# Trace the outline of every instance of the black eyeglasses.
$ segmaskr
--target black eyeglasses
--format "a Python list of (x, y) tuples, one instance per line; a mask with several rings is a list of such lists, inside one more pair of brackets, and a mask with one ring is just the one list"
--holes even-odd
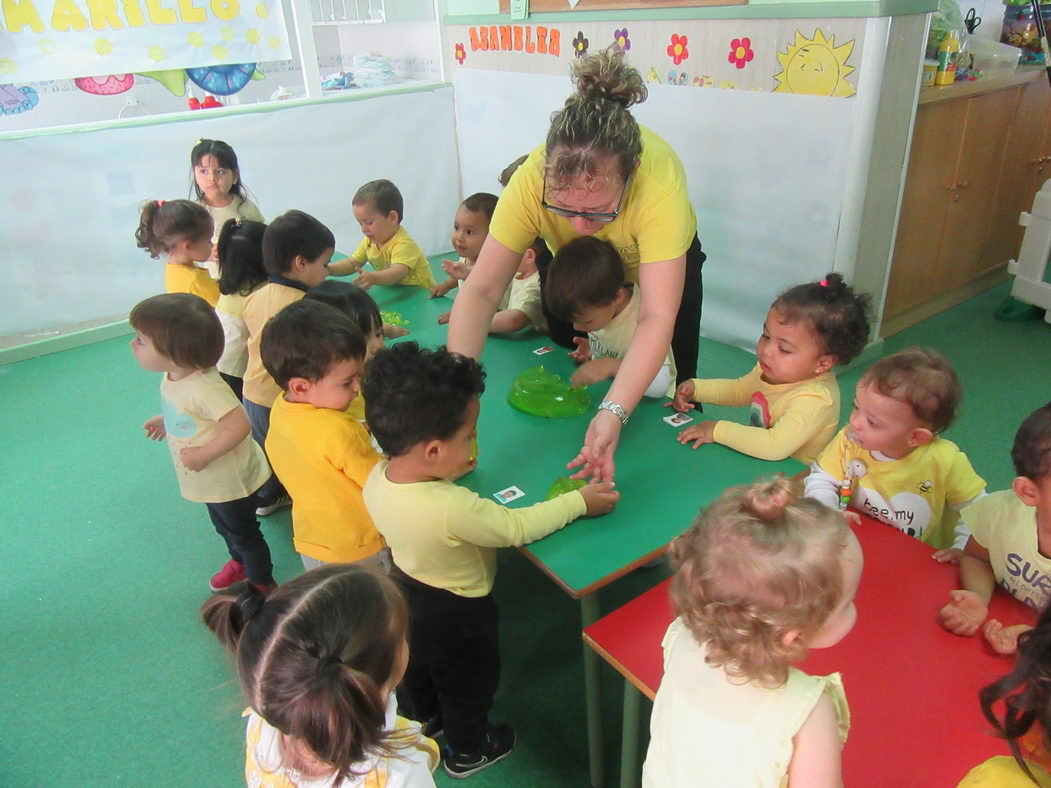
[(569, 219), (580, 218), (601, 223), (609, 223), (615, 220), (619, 213), (631, 175), (625, 181), (615, 209), (611, 212), (584, 212), (567, 209), (549, 204), (546, 200), (546, 171), (543, 181), (543, 189), (541, 203), (543, 208), (559, 216)]

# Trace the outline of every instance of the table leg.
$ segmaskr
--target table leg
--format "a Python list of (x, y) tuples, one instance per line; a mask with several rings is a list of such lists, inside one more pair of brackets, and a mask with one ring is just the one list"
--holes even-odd
[(640, 782), (638, 758), (640, 719), (641, 693), (626, 679), (624, 685), (622, 736), (621, 753), (621, 773), (620, 782), (621, 788), (636, 788)]
[[(601, 704), (601, 679), (600, 674), (601, 660), (598, 654), (586, 644), (583, 644), (583, 660), (585, 684), (590, 774), (590, 783), (593, 788), (601, 788), (605, 782), (605, 772), (603, 738)], [(596, 592), (580, 598), (582, 625), (585, 629), (599, 618), (598, 596)]]

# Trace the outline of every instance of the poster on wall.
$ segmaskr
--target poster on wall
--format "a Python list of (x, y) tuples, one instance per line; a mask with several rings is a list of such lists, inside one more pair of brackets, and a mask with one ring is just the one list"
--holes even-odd
[(291, 54), (280, 0), (119, 0), (22, 0), (0, 1), (0, 82), (32, 82), (97, 75), (128, 74), (163, 70), (289, 59)]
[[(749, 0), (529, 0), (528, 13), (547, 12), (560, 12), (570, 10), (612, 10), (710, 6), (722, 6), (745, 5)], [(500, 0), (500, 13), (510, 13), (511, 0)]]

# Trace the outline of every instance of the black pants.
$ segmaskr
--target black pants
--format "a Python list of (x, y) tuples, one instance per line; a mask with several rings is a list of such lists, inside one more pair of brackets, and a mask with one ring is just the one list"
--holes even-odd
[(464, 597), (422, 583), (410, 577), (395, 566), (391, 575), (398, 583), (406, 597), (410, 610), (409, 663), (398, 694), (399, 706), (409, 717), (425, 722), (440, 713), (448, 744), (455, 753), (472, 754), (478, 752), (483, 746), (488, 725), (488, 716), (499, 681), (500, 669), (497, 608), (491, 594), (483, 597)]
[(230, 375), (220, 372), (220, 376), (237, 396), (238, 400), (243, 402), (243, 378)]
[(243, 498), (227, 502), (206, 504), (210, 518), (216, 530), (226, 543), (230, 556), (244, 566), (245, 574), (251, 582), (261, 586), (268, 586), (274, 583), (270, 550), (262, 533), (255, 511), (258, 504), (257, 496), (254, 494)]
[[(675, 322), (671, 346), (677, 370), (677, 383), (697, 377), (697, 363), (699, 347), (699, 327), (701, 318), (703, 294), (702, 269), (706, 256), (696, 235), (686, 254), (686, 268), (683, 292)], [(584, 332), (575, 331), (571, 323), (561, 320), (549, 312), (544, 294), (544, 285), (552, 257), (550, 252), (545, 249), (544, 254), (538, 255), (536, 261), (540, 277), (542, 306), (548, 323), (550, 336), (556, 344), (571, 349), (576, 349), (572, 338), (587, 336)]]

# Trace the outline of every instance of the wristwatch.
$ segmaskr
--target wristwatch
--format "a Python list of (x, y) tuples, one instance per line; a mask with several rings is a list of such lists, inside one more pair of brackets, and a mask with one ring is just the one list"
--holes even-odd
[(598, 410), (606, 410), (618, 417), (623, 425), (628, 422), (630, 415), (619, 403), (611, 400), (604, 400), (599, 406)]

